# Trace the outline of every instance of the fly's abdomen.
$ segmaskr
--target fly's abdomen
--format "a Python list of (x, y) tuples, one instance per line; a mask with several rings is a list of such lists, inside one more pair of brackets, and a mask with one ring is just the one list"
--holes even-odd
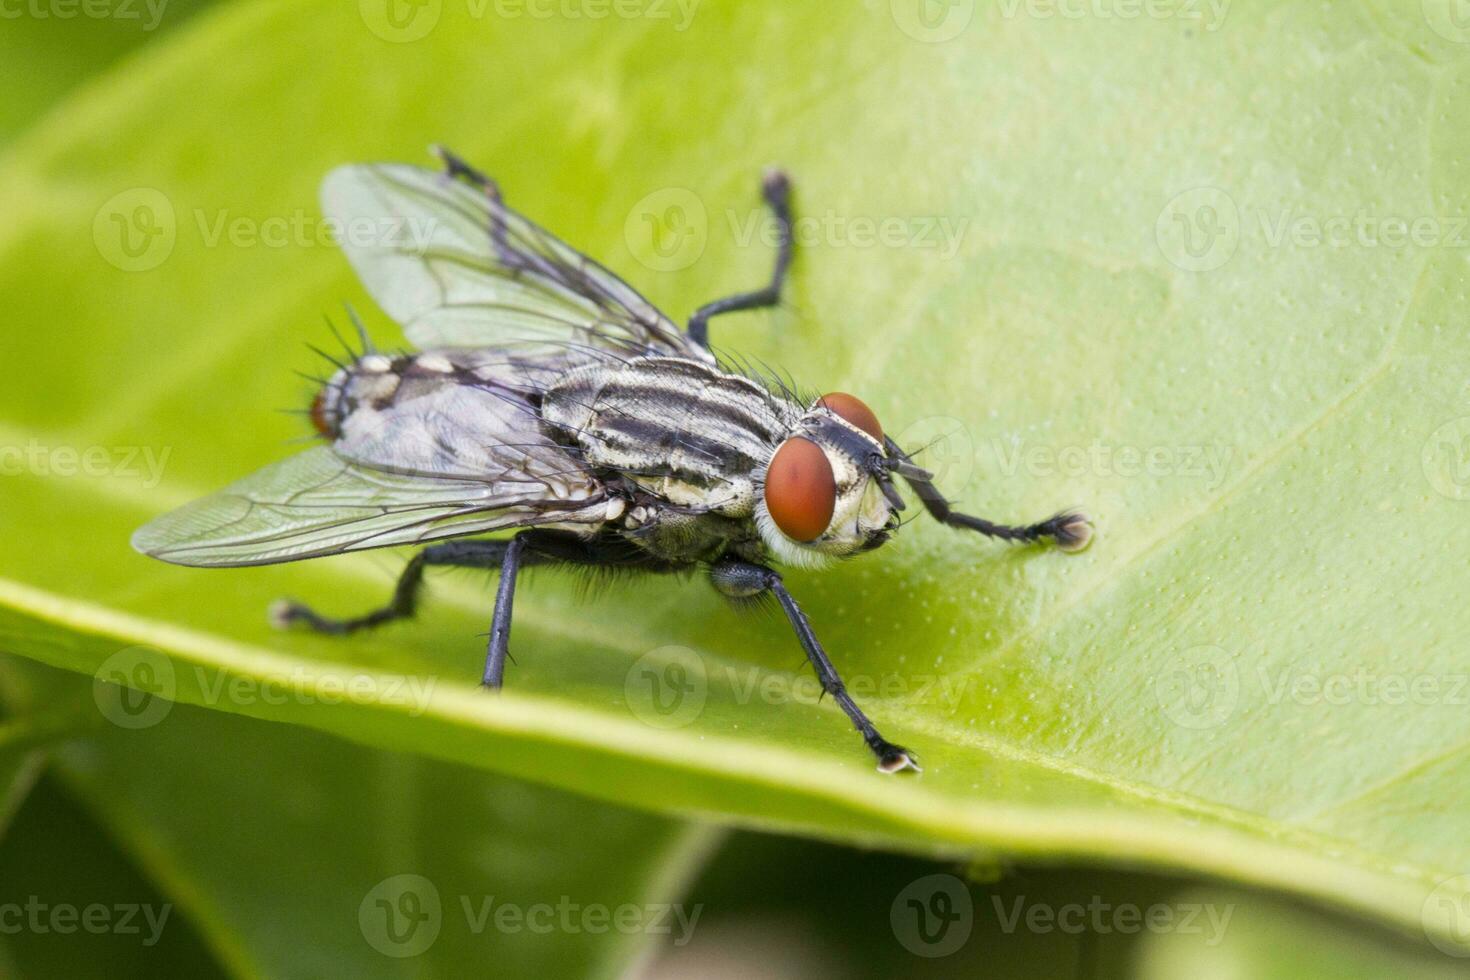
[(704, 508), (732, 516), (749, 514), (754, 502), (754, 480), (784, 437), (790, 409), (753, 381), (695, 361), (666, 357), (647, 357), (624, 363), (599, 363), (573, 371), (547, 391), (542, 404), (542, 416), (558, 435), (583, 450), (583, 462), (595, 468), (617, 471), (678, 505)]

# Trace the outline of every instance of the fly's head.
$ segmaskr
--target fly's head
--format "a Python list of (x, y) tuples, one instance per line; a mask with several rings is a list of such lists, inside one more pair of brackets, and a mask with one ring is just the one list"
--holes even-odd
[(796, 565), (817, 566), (827, 558), (842, 557), (873, 549), (885, 543), (897, 527), (903, 503), (893, 486), (890, 468), (898, 464), (887, 455), (881, 426), (873, 412), (855, 396), (837, 392), (820, 397), (790, 430), (785, 440), (776, 448), (764, 472), (756, 510), (757, 523), (764, 541), (778, 559)]

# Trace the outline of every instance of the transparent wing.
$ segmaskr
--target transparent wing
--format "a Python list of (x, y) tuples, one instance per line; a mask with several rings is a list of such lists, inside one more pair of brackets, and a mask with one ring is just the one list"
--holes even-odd
[(134, 533), (131, 544), (142, 553), (177, 564), (200, 566), (235, 566), (267, 564), (531, 525), (564, 527), (595, 524), (605, 520), (607, 503), (600, 490), (579, 500), (560, 499), (549, 489), (532, 482), (494, 483), (388, 472), (346, 461), (327, 447), (317, 447), (255, 472), (220, 491), (155, 519)]
[(324, 214), (340, 226), (344, 252), (375, 301), (402, 326), (408, 339), (420, 348), (500, 346), (528, 341), (675, 354), (713, 363), (713, 357), (619, 277), (504, 205), (488, 181), (400, 164), (365, 164), (340, 167), (326, 177), (321, 192)]

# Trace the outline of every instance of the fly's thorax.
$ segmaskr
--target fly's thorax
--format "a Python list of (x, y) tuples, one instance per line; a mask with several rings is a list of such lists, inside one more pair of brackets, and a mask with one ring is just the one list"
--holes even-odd
[(746, 377), (726, 373), (711, 365), (676, 357), (645, 357), (629, 361), (589, 364), (572, 371), (548, 389), (541, 405), (542, 416), (554, 435), (579, 447), (585, 464), (599, 471), (612, 471), (674, 504), (731, 517), (750, 517), (755, 512), (758, 476), (800, 412)]
[(885, 449), (875, 420), (858, 419), (864, 428), (848, 420), (844, 404), (842, 417), (820, 401), (793, 425), (762, 471), (755, 517), (764, 543), (779, 558), (788, 563), (810, 566), (877, 547), (885, 542), (897, 525), (897, 514), (879, 479), (885, 472)]

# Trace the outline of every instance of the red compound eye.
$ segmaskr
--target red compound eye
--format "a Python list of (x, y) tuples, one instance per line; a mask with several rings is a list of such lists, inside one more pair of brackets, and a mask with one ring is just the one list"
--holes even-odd
[(864, 402), (852, 395), (844, 392), (832, 392), (821, 397), (817, 402), (839, 417), (873, 437), (879, 443), (883, 443), (883, 433), (881, 425), (873, 412)]
[(812, 542), (825, 531), (832, 518), (836, 501), (836, 483), (831, 465), (822, 449), (811, 441), (800, 437), (792, 437), (780, 446), (771, 461), (765, 478), (764, 499), (770, 516), (782, 533), (799, 542)]
[(328, 416), (326, 401), (327, 390), (325, 388), (318, 392), (313, 401), (310, 410), (310, 419), (313, 426), (320, 435), (328, 439), (336, 439), (336, 434), (332, 420)]

